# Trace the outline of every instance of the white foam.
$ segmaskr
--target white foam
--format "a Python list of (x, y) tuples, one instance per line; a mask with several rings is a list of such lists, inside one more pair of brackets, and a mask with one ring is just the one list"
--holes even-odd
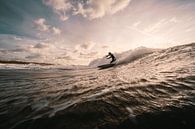
[[(144, 56), (153, 52), (157, 50), (155, 49), (153, 49), (144, 47), (141, 47), (137, 48), (133, 50), (126, 51), (121, 53), (114, 53), (114, 56), (115, 54), (117, 60), (116, 64), (119, 65), (129, 63)], [(102, 58), (101, 58), (94, 60), (91, 62), (89, 64), (90, 67), (96, 67), (103, 64), (108, 64), (110, 60), (109, 60), (104, 57)]]

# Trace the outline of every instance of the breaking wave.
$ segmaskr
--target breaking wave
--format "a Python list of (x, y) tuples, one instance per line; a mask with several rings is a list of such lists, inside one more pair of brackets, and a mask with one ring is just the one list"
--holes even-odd
[[(140, 47), (133, 50), (130, 50), (125, 52), (119, 53), (115, 53), (114, 55), (116, 56), (117, 62), (116, 60), (116, 65), (120, 65), (129, 63), (135, 60), (145, 56), (154, 52), (158, 50), (156, 49), (147, 48), (143, 47)], [(107, 64), (109, 64), (109, 60), (104, 57), (102, 58), (101, 58), (94, 60), (91, 62), (89, 64), (90, 67), (96, 67), (100, 65)]]

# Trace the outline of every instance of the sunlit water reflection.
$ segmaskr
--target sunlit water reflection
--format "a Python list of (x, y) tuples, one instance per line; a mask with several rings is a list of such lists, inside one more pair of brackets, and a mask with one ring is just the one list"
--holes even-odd
[(93, 69), (73, 70), (49, 69), (0, 69), (0, 128), (7, 129), (54, 129), (79, 129), (101, 129), (105, 128), (109, 129), (122, 128), (140, 128), (144, 129), (151, 128), (195, 128), (195, 125), (192, 124), (195, 117), (195, 44), (180, 46), (159, 51), (130, 63), (103, 70)]

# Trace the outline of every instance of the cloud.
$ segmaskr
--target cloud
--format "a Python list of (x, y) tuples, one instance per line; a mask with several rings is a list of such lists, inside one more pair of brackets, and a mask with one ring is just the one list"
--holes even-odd
[(22, 48), (33, 44), (36, 43), (36, 40), (20, 36), (11, 35), (7, 34), (0, 34), (0, 49), (5, 50), (9, 50), (20, 49), (24, 49)]
[(50, 26), (46, 24), (46, 20), (43, 18), (38, 18), (40, 19), (36, 19), (34, 22), (36, 26), (36, 28), (40, 31), (45, 32), (49, 31), (49, 28)]
[(64, 55), (66, 56), (57, 57), (56, 59), (66, 60), (70, 60), (71, 61), (76, 60), (70, 55)]
[(52, 30), (53, 34), (57, 35), (61, 34), (61, 30), (59, 28), (53, 27), (52, 26)]
[(36, 29), (42, 32), (46, 32), (51, 33), (55, 35), (57, 35), (61, 34), (61, 30), (59, 28), (49, 25), (46, 23), (46, 19), (42, 18), (41, 18), (34, 20), (34, 21)]
[(12, 38), (15, 38), (13, 39), (17, 41), (21, 41), (23, 39), (21, 38), (16, 36)]
[(144, 30), (144, 32), (151, 33), (155, 32), (169, 23), (168, 22), (166, 19), (161, 19), (161, 20), (151, 25)]
[(108, 45), (104, 45), (100, 47), (103, 49), (106, 49), (110, 47)]
[(47, 5), (51, 6), (56, 10), (66, 10), (70, 9), (72, 5), (70, 3), (68, 0), (43, 0), (43, 2)]
[(130, 1), (131, 0), (90, 0), (89, 2), (85, 4), (80, 4), (79, 2), (77, 10), (73, 13), (78, 14), (79, 14), (90, 19), (93, 19), (100, 18), (108, 14), (114, 14), (119, 11), (123, 9), (128, 6), (128, 5)]
[(38, 62), (42, 63), (44, 62), (56, 64), (61, 64), (65, 65), (72, 64), (87, 64), (90, 60), (98, 57), (101, 52), (98, 50), (101, 50), (101, 46), (97, 47), (97, 43), (91, 41), (80, 44), (78, 44), (75, 46), (70, 47), (65, 44), (63, 44), (60, 42), (55, 42), (51, 40), (44, 40), (46, 41), (40, 40), (32, 40), (21, 37), (17, 37), (21, 40), (16, 39), (14, 35), (10, 35), (2, 36), (0, 34), (0, 46), (2, 41), (6, 40), (6, 41), (14, 43), (14, 47), (12, 46), (0, 47), (0, 56), (0, 60), (14, 60), (25, 61)]
[[(76, 46), (72, 48), (68, 48), (67, 46), (60, 43), (55, 43), (51, 41), (36, 41), (38, 42), (32, 44), (23, 46), (22, 43), (18, 48), (12, 49), (14, 48), (0, 50), (0, 60), (11, 60), (30, 61), (43, 63), (44, 62), (50, 63), (67, 65), (70, 64), (86, 64), (91, 61), (91, 60), (102, 56), (102, 50), (107, 48), (109, 47), (105, 45), (101, 45), (91, 41), (76, 45)], [(22, 40), (19, 42), (23, 42)]]
[(117, 12), (122, 10), (128, 6), (131, 0), (115, 0), (111, 6), (111, 8), (110, 13), (113, 14)]
[(9, 50), (0, 50), (0, 51), (2, 54), (6, 54), (12, 52), (12, 53), (25, 52), (27, 50), (23, 49), (13, 49)]
[(75, 49), (79, 51), (84, 50), (88, 50), (92, 49), (95, 45), (95, 43), (93, 42), (86, 42), (82, 44), (80, 44), (75, 46)]
[(17, 49), (13, 49), (9, 51), (16, 52), (28, 52), (28, 50), (23, 48), (19, 48)]
[(34, 48), (41, 49), (48, 48), (50, 46), (48, 44), (44, 43), (39, 43), (34, 46), (32, 47)]
[(75, 1), (71, 0), (43, 0), (43, 3), (48, 6), (52, 7), (53, 10), (59, 15), (60, 19), (64, 21), (68, 19), (70, 15), (80, 15), (89, 19), (93, 19), (100, 18), (106, 15), (111, 15), (117, 13), (117, 12), (122, 10), (129, 5), (129, 4), (131, 0), (85, 0), (87, 1), (79, 0)]
[(97, 56), (98, 54), (98, 52), (96, 51), (93, 52), (85, 53), (80, 52), (79, 55), (80, 57), (85, 58), (93, 58)]
[(52, 7), (54, 11), (55, 12), (59, 15), (61, 20), (64, 21), (68, 19), (68, 15), (66, 14), (70, 9), (71, 11), (72, 6), (71, 2), (68, 0), (43, 0), (43, 3), (48, 6)]
[(155, 23), (150, 25), (146, 28), (145, 29), (144, 31), (147, 33), (153, 33), (158, 31), (164, 28), (166, 28), (170, 25), (174, 24), (175, 27), (175, 24), (181, 22), (180, 20), (175, 17), (170, 17), (172, 18), (164, 18)]
[(34, 59), (41, 58), (42, 57), (41, 54), (35, 53), (31, 54), (31, 55), (24, 57), (31, 60)]
[(172, 17), (169, 21), (175, 23), (177, 23), (181, 21), (176, 18), (177, 17)]
[(138, 27), (141, 23), (141, 21), (138, 21), (132, 24), (134, 25), (131, 26), (135, 27)]
[(192, 32), (194, 30), (190, 28), (188, 28), (184, 31), (187, 32)]

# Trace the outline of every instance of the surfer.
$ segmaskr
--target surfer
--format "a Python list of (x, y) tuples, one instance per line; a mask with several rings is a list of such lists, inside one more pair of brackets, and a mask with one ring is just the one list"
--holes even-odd
[(106, 54), (106, 58), (109, 59), (111, 58), (112, 59), (110, 63), (111, 65), (115, 60), (116, 62), (116, 59), (114, 55), (110, 52), (109, 52), (107, 56)]

